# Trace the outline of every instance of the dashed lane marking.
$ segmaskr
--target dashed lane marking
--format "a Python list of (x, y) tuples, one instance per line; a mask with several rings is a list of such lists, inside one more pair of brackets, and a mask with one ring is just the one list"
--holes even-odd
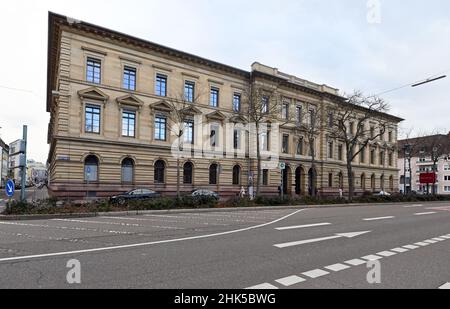
[(303, 282), (307, 281), (306, 280), (298, 276), (292, 276), (288, 277), (276, 280), (276, 282), (282, 285), (287, 287)]
[(315, 227), (326, 226), (331, 225), (331, 223), (318, 223), (316, 224), (311, 224), (295, 226), (286, 227), (276, 228), (276, 230), (281, 231), (290, 230), (299, 229)]
[(386, 217), (370, 218), (362, 219), (365, 221), (375, 221), (384, 220), (393, 219), (396, 217), (394, 216), (386, 216)]
[(415, 243), (415, 245), (422, 247), (429, 246), (430, 244), (431, 243), (422, 242), (418, 242), (420, 243)]
[[(355, 259), (344, 262), (345, 264), (340, 263), (324, 267), (324, 269), (328, 270), (332, 272), (337, 272), (352, 268), (347, 265), (356, 267), (365, 264), (369, 261), (373, 261), (382, 259), (383, 257), (386, 258), (420, 248), (420, 246), (415, 246), (418, 245), (427, 246), (431, 244), (429, 239), (428, 241), (419, 242), (415, 245), (406, 245), (402, 247), (395, 248), (389, 251), (383, 251), (376, 254), (378, 255), (370, 255), (363, 257), (360, 259)], [(321, 269), (317, 269), (302, 273), (303, 277), (311, 278), (306, 280), (296, 275), (276, 280), (275, 282), (287, 287), (313, 279), (325, 276), (330, 274), (329, 272)], [(438, 239), (441, 239), (441, 241), (450, 240), (450, 234), (435, 238), (433, 238), (437, 240), (431, 240), (434, 243), (439, 243)], [(446, 283), (439, 289), (450, 289), (450, 283)], [(265, 288), (271, 286), (268, 282), (258, 286)]]
[(272, 290), (279, 289), (279, 288), (275, 286), (268, 283), (263, 283), (265, 284), (262, 284), (247, 288), (247, 290)]
[(306, 272), (305, 272), (301, 274), (303, 275), (310, 278), (314, 279), (325, 276), (326, 275), (331, 274), (328, 272), (320, 269), (316, 269)]
[(422, 213), (416, 213), (413, 215), (418, 216), (422, 216), (436, 214), (436, 212), (424, 212)]
[(351, 267), (343, 264), (338, 263), (340, 264), (336, 264), (325, 267), (325, 269), (335, 272), (337, 272), (348, 269), (349, 268)]
[(447, 283), (445, 284), (438, 288), (441, 289), (449, 289), (450, 291), (450, 283)]

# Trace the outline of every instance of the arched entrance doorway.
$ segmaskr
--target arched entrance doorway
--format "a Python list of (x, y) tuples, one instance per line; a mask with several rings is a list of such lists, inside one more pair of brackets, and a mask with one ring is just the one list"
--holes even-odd
[(304, 182), (305, 174), (304, 169), (300, 166), (298, 167), (297, 168), (295, 174), (295, 191), (296, 195), (301, 195), (305, 193), (304, 190), (304, 186), (305, 180)]

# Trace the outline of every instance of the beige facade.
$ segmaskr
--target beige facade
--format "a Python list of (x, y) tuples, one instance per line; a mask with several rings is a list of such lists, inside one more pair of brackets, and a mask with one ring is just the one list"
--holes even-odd
[[(172, 101), (186, 96), (186, 84), (191, 85), (196, 99), (190, 108), (188, 118), (193, 121), (192, 144), (188, 147), (194, 155), (181, 157), (181, 191), (187, 192), (197, 188), (213, 189), (225, 197), (237, 195), (242, 186), (247, 187), (256, 174), (256, 161), (253, 155), (254, 141), (246, 131), (245, 99), (241, 101), (241, 110), (233, 110), (236, 97), (244, 98), (246, 89), (252, 84), (277, 85), (277, 89), (288, 104), (289, 113), (294, 114), (300, 105), (306, 110), (312, 107), (331, 106), (343, 100), (337, 89), (309, 82), (283, 73), (273, 68), (257, 63), (253, 63), (251, 72), (245, 71), (88, 24), (78, 22), (50, 13), (49, 24), (48, 111), (51, 115), (48, 138), (50, 146), (49, 163), (49, 184), (51, 193), (56, 196), (72, 198), (101, 197), (139, 187), (150, 188), (167, 195), (176, 194), (177, 172), (177, 159), (172, 149), (178, 139), (173, 129), (176, 125), (171, 116)], [(354, 162), (357, 191), (394, 191), (398, 180), (396, 144), (398, 118), (384, 114), (391, 122), (385, 137), (367, 149), (362, 162)], [(311, 168), (311, 161), (306, 148), (298, 154), (297, 144), (302, 135), (295, 133), (295, 122), (280, 127), (271, 140), (271, 156), (287, 164), (286, 181), (288, 195), (303, 195), (308, 193), (308, 173)], [(346, 187), (345, 154), (339, 155), (340, 143), (333, 140), (331, 156), (327, 130), (323, 130), (316, 138), (318, 187), (322, 194), (336, 194), (340, 186)], [(276, 163), (266, 167), (262, 194), (275, 195), (281, 182), (281, 173)], [(288, 135), (289, 147), (287, 153), (282, 153), (280, 142), (284, 135)], [(161, 117), (165, 121), (163, 134), (157, 124)], [(214, 131), (215, 147), (211, 143), (213, 127)], [(375, 157), (370, 161), (372, 149)], [(184, 179), (184, 166), (188, 177)], [(239, 138), (233, 137), (236, 129)], [(386, 153), (384, 161), (379, 156)]]

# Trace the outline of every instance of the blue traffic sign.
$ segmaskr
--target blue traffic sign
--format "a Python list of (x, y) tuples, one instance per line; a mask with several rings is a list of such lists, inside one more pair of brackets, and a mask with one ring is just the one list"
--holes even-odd
[(15, 189), (15, 185), (13, 181), (12, 180), (8, 180), (7, 184), (6, 185), (6, 192), (7, 196), (11, 198), (12, 197), (14, 196)]

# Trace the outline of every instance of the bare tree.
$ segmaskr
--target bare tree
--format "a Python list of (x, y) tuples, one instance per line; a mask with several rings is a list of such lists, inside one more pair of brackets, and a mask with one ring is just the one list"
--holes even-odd
[(250, 83), (252, 84), (243, 92), (243, 100), (244, 104), (247, 108), (246, 116), (248, 117), (248, 122), (255, 125), (255, 129), (254, 136), (256, 140), (257, 173), (256, 196), (260, 195), (262, 183), (262, 156), (261, 138), (264, 134), (268, 134), (268, 131), (263, 131), (263, 127), (280, 118), (281, 114), (281, 104), (282, 99), (277, 87), (271, 86), (266, 86), (263, 84)]
[(180, 167), (182, 153), (183, 153), (186, 143), (185, 135), (186, 129), (186, 121), (192, 114), (195, 108), (194, 106), (199, 102), (201, 95), (200, 93), (195, 93), (193, 97), (187, 98), (185, 94), (178, 95), (174, 97), (169, 98), (169, 97), (164, 100), (167, 102), (170, 108), (169, 117), (171, 121), (169, 128), (170, 132), (176, 137), (177, 141), (177, 148), (178, 152), (177, 157), (177, 198), (180, 199), (181, 197), (180, 186), (181, 188), (181, 165)]
[(353, 200), (355, 189), (353, 170), (353, 160), (370, 144), (385, 134), (388, 123), (384, 115), (389, 109), (384, 100), (376, 96), (365, 97), (362, 92), (356, 91), (344, 102), (339, 102), (333, 106), (334, 110), (330, 124), (333, 137), (345, 145), (346, 155), (346, 163), (348, 176), (349, 190), (348, 197), (351, 202)]
[(296, 111), (296, 127), (294, 131), (298, 138), (299, 142), (305, 136), (308, 149), (308, 154), (310, 157), (312, 175), (310, 191), (310, 195), (316, 196), (317, 178), (317, 166), (316, 168), (317, 159), (316, 142), (323, 130), (325, 118), (325, 111), (323, 105), (304, 105), (296, 107), (300, 109)]

